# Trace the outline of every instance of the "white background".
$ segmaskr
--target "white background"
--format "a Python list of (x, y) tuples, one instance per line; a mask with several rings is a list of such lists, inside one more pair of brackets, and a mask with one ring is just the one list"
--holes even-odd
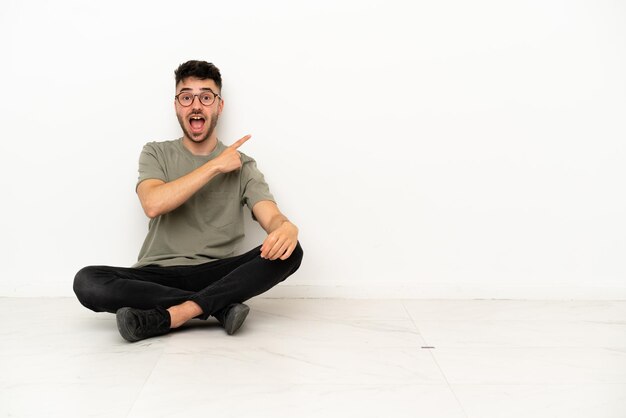
[[(305, 257), (301, 270), (272, 292), (293, 296), (583, 298), (625, 298), (626, 200), (624, 185), (626, 177), (626, 5), (615, 1), (395, 1), (238, 2), (4, 1), (0, 7), (0, 74), (1, 230), (0, 296), (71, 296), (75, 271), (88, 264), (130, 265), (134, 263), (148, 226), (134, 192), (138, 157), (144, 142), (177, 138), (181, 135), (173, 108), (174, 69), (189, 58), (214, 62), (223, 72), (225, 106), (219, 137), (228, 144), (248, 133), (254, 136), (241, 150), (256, 158), (284, 212), (300, 227)], [(241, 252), (261, 242), (264, 234), (249, 221), (249, 234)]]

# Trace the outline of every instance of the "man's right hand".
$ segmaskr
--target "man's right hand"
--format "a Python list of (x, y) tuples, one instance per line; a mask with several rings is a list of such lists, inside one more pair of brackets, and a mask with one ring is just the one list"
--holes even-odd
[(242, 145), (251, 138), (251, 135), (246, 135), (228, 147), (217, 157), (212, 161), (216, 168), (222, 173), (226, 173), (240, 169), (242, 165), (240, 153), (236, 150)]

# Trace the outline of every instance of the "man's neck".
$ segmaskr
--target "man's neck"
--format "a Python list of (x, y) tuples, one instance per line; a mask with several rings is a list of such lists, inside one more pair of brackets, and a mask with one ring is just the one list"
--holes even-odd
[(217, 136), (212, 136), (208, 139), (200, 143), (195, 142), (190, 139), (185, 135), (183, 138), (183, 144), (192, 154), (197, 155), (209, 155), (216, 148), (217, 142)]

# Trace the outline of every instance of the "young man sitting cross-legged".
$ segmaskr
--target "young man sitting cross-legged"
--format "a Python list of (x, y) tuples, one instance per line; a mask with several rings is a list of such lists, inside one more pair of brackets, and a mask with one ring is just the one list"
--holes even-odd
[[(243, 302), (268, 290), (288, 277), (299, 268), (303, 255), (298, 239), (298, 228), (281, 213), (254, 159), (240, 152), (239, 148), (251, 137), (245, 136), (228, 147), (218, 140), (215, 128), (225, 103), (221, 95), (222, 80), (219, 70), (212, 64), (202, 61), (188, 61), (175, 70), (176, 84), (175, 111), (184, 135), (180, 139), (148, 143), (144, 147), (139, 159), (139, 179), (136, 190), (142, 206), (150, 220), (148, 233), (136, 264), (131, 267), (91, 266), (80, 269), (74, 280), (74, 290), (80, 302), (93, 311), (115, 313), (120, 334), (130, 342), (164, 334), (193, 318), (216, 317), (228, 334), (236, 333), (250, 310)], [(268, 234), (262, 245), (238, 256), (233, 256), (235, 246), (243, 237), (243, 204), (250, 208), (254, 217)]]

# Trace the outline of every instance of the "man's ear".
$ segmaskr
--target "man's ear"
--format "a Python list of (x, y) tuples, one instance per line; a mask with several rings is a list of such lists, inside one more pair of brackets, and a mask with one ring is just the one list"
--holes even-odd
[(221, 114), (223, 110), (224, 104), (224, 100), (222, 99), (219, 100), (218, 110), (218, 114)]

